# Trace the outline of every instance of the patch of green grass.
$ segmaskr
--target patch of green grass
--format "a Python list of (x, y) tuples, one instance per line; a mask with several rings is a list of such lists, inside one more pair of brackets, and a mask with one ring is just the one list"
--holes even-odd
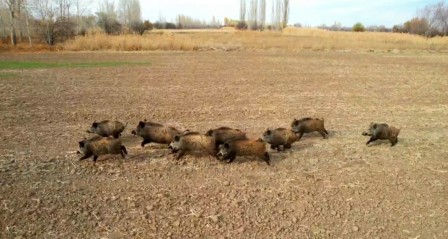
[(143, 65), (147, 65), (151, 63), (147, 62), (91, 62), (45, 62), (23, 61), (0, 61), (0, 70), (5, 69), (29, 69), (52, 68), (60, 68), (67, 67), (65, 68), (76, 67), (80, 68), (95, 67), (115, 67), (122, 66)]
[(0, 79), (3, 79), (14, 78), (18, 77), (18, 74), (17, 73), (5, 72), (0, 72)]

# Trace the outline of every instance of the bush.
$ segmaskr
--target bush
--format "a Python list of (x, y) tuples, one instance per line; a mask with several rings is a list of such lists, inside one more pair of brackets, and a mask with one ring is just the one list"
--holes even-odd
[(63, 42), (72, 37), (75, 36), (76, 30), (76, 23), (69, 19), (64, 17), (60, 17), (55, 20), (51, 19), (46, 21), (38, 20), (35, 21), (35, 26), (38, 31), (40, 36), (47, 45), (53, 45), (58, 42)]
[(364, 32), (365, 30), (365, 28), (363, 24), (358, 22), (358, 23), (355, 24), (352, 29), (354, 32)]
[(248, 27), (247, 23), (245, 21), (241, 21), (236, 25), (236, 29), (242, 30), (246, 30)]

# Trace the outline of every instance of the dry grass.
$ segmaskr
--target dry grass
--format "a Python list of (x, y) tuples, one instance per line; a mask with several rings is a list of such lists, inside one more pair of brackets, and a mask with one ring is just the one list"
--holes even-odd
[(396, 49), (404, 51), (437, 51), (442, 52), (448, 50), (448, 37), (438, 37), (429, 39), (419, 36), (404, 34), (367, 32), (363, 33), (345, 32), (334, 32), (317, 29), (303, 29), (289, 28), (281, 32), (262, 32), (236, 31), (231, 29), (213, 30), (157, 30), (143, 36), (135, 35), (128, 35), (110, 36), (98, 32), (82, 37), (78, 37), (62, 45), (63, 49), (71, 51), (110, 50), (126, 51), (155, 50), (173, 50), (188, 51), (211, 50), (265, 50), (278, 49), (298, 51), (306, 50), (323, 51), (341, 50), (380, 51), (388, 51)]

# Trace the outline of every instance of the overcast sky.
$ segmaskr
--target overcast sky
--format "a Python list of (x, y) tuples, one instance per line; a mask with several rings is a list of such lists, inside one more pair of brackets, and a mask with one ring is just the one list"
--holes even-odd
[[(410, 19), (416, 15), (417, 9), (422, 9), (425, 5), (435, 3), (441, 0), (290, 0), (290, 24), (297, 23), (308, 26), (331, 25), (336, 22), (340, 22), (344, 26), (351, 26), (357, 22), (361, 22), (365, 25), (383, 25), (390, 27), (396, 24), (400, 24)], [(234, 19), (239, 19), (239, 4), (240, 0), (141, 0), (142, 14), (144, 20), (157, 21), (161, 15), (168, 21), (174, 20), (177, 15), (181, 14), (204, 20), (210, 20), (213, 16), (222, 20), (225, 16)], [(270, 22), (271, 4), (272, 0), (267, 0), (267, 18)]]

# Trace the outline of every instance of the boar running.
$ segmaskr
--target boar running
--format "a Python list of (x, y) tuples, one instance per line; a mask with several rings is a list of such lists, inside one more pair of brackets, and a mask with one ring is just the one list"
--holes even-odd
[(100, 136), (107, 137), (112, 136), (115, 138), (119, 138), (119, 137), (124, 130), (126, 128), (127, 124), (125, 125), (122, 123), (118, 121), (103, 120), (105, 121), (98, 122), (94, 121), (91, 126), (90, 130), (86, 131), (89, 133), (95, 133)]
[(169, 145), (173, 140), (174, 136), (182, 132), (173, 127), (165, 126), (161, 124), (148, 122), (144, 121), (140, 121), (135, 130), (130, 133), (142, 137), (143, 139), (141, 146), (144, 147), (144, 145), (152, 142), (156, 143)]
[(178, 160), (188, 152), (205, 152), (212, 156), (216, 157), (215, 141), (212, 136), (204, 135), (197, 132), (191, 132), (187, 131), (182, 134), (177, 134), (179, 135), (174, 136), (173, 140), (169, 146), (173, 154), (174, 153), (178, 153), (176, 159)]
[(228, 163), (232, 163), (237, 156), (255, 156), (265, 161), (270, 166), (270, 156), (266, 151), (266, 147), (265, 142), (261, 139), (254, 140), (252, 139), (237, 139), (224, 143), (219, 146), (218, 157), (223, 160), (229, 160)]
[(293, 131), (289, 129), (282, 128), (272, 129), (267, 129), (263, 134), (263, 138), (265, 142), (269, 143), (271, 145), (271, 149), (277, 149), (279, 152), (281, 147), (284, 149), (289, 149), (291, 148), (293, 143), (299, 140), (299, 136)]
[(328, 134), (328, 133), (324, 126), (324, 119), (313, 118), (305, 117), (307, 118), (298, 119), (294, 119), (292, 123), (291, 124), (291, 128), (294, 132), (299, 134), (297, 141), (301, 139), (303, 135), (303, 134), (308, 133), (314, 132), (316, 131), (320, 133), (324, 139), (325, 139)]
[(93, 155), (93, 160), (95, 163), (100, 155), (111, 154), (120, 154), (124, 159), (126, 154), (127, 156), (127, 151), (126, 147), (122, 144), (120, 140), (115, 138), (98, 136), (91, 137), (93, 138), (83, 140), (78, 142), (80, 148), (80, 152), (84, 155), (78, 160), (83, 160), (88, 158)]
[(218, 149), (219, 145), (231, 140), (240, 139), (245, 139), (246, 137), (246, 133), (238, 129), (235, 129), (227, 127), (220, 127), (215, 129), (211, 129), (206, 132), (206, 135), (211, 136), (215, 139), (215, 148)]
[(368, 130), (362, 133), (362, 135), (367, 136), (371, 136), (371, 137), (366, 143), (366, 145), (377, 140), (389, 140), (391, 144), (391, 147), (396, 145), (398, 141), (398, 136), (401, 130), (401, 128), (397, 128), (384, 123), (382, 124), (375, 123), (371, 122), (369, 126)]

